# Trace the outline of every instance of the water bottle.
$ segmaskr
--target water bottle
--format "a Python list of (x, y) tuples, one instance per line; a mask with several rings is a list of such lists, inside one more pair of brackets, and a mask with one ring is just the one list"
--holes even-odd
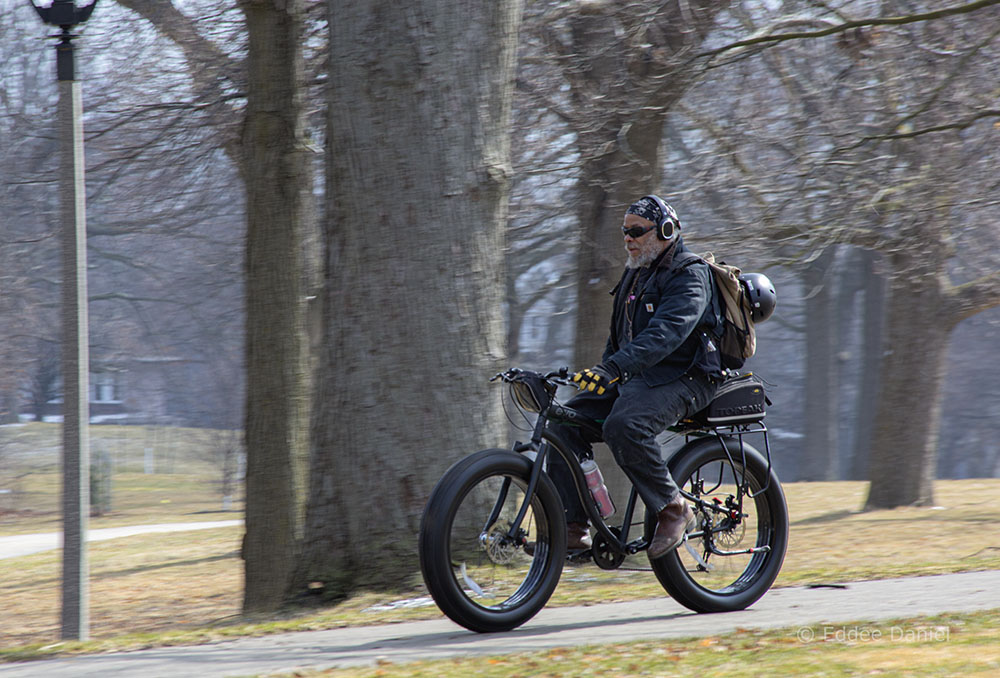
[(614, 513), (616, 509), (605, 485), (603, 477), (597, 463), (592, 459), (584, 459), (581, 464), (588, 486), (600, 513), (603, 518), (607, 518)]

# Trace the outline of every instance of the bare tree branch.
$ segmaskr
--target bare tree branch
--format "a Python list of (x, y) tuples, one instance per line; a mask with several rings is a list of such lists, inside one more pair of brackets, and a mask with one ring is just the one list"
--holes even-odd
[(1000, 270), (973, 281), (956, 287), (950, 292), (954, 302), (950, 307), (951, 311), (950, 318), (954, 324), (973, 316), (981, 312), (1000, 305)]
[(881, 141), (912, 138), (928, 134), (953, 130), (962, 130), (968, 128), (978, 121), (985, 118), (1000, 117), (1000, 109), (986, 109), (960, 120), (943, 124), (917, 129), (912, 129), (904, 125), (901, 131), (890, 134), (862, 137), (855, 146), (870, 141)]
[(768, 29), (767, 34), (754, 36), (697, 54), (695, 58), (711, 58), (723, 53), (737, 49), (752, 46), (769, 47), (782, 42), (793, 40), (818, 38), (864, 27), (901, 25), (939, 19), (972, 12), (999, 4), (1000, 0), (976, 0), (975, 2), (922, 13), (891, 17), (877, 17), (848, 21), (821, 29), (810, 31), (800, 31), (776, 34), (770, 34), (776, 27)]

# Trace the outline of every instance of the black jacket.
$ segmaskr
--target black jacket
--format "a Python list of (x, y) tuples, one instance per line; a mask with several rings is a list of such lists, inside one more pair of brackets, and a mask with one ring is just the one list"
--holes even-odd
[(699, 260), (678, 265), (689, 251), (679, 238), (675, 249), (650, 266), (637, 269), (626, 269), (620, 281), (612, 291), (614, 302), (610, 334), (602, 361), (618, 369), (624, 383), (638, 374), (649, 387), (670, 383), (693, 369), (715, 378), (722, 377), (722, 369), (714, 339), (721, 326), (720, 309), (712, 273), (707, 264)]

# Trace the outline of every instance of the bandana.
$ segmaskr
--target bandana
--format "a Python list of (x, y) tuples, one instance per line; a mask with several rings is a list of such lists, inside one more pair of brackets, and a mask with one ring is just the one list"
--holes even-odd
[(655, 224), (659, 225), (664, 216), (659, 206), (651, 199), (647, 197), (643, 197), (631, 205), (627, 210), (626, 214), (635, 214)]

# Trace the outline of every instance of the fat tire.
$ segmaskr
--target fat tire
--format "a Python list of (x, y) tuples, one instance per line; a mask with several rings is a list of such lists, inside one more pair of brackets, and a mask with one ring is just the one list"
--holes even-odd
[(553, 483), (544, 472), (539, 478), (533, 507), (536, 512), (540, 508), (547, 522), (549, 545), (544, 554), (537, 555), (531, 567), (531, 583), (526, 590), (519, 590), (515, 600), (499, 609), (484, 607), (468, 596), (456, 580), (451, 561), (450, 535), (455, 515), (466, 496), (477, 484), (492, 476), (506, 475), (528, 484), (533, 464), (526, 456), (502, 449), (487, 449), (473, 454), (455, 463), (440, 479), (430, 495), (422, 517), (419, 535), (420, 566), (425, 583), (436, 604), (446, 616), (465, 628), (482, 633), (511, 630), (528, 621), (544, 607), (558, 584), (566, 554), (566, 530), (563, 506)]
[[(758, 488), (768, 487), (761, 497), (767, 506), (770, 552), (766, 554), (757, 554), (761, 559), (750, 573), (745, 571), (739, 582), (720, 591), (711, 590), (699, 584), (688, 572), (678, 554), (683, 544), (675, 551), (650, 562), (657, 578), (666, 591), (680, 604), (696, 612), (707, 613), (734, 611), (745, 609), (762, 597), (769, 589), (780, 571), (787, 547), (789, 522), (787, 506), (782, 488), (772, 468), (768, 474), (767, 460), (755, 449), (744, 441), (742, 453), (738, 441), (727, 437), (726, 445), (733, 460), (740, 464), (745, 453), (746, 468)], [(700, 438), (677, 451), (668, 463), (670, 470), (679, 487), (685, 488), (687, 480), (695, 470), (714, 461), (729, 460), (718, 438)], [(655, 517), (647, 513), (645, 529), (648, 540), (655, 528)]]

